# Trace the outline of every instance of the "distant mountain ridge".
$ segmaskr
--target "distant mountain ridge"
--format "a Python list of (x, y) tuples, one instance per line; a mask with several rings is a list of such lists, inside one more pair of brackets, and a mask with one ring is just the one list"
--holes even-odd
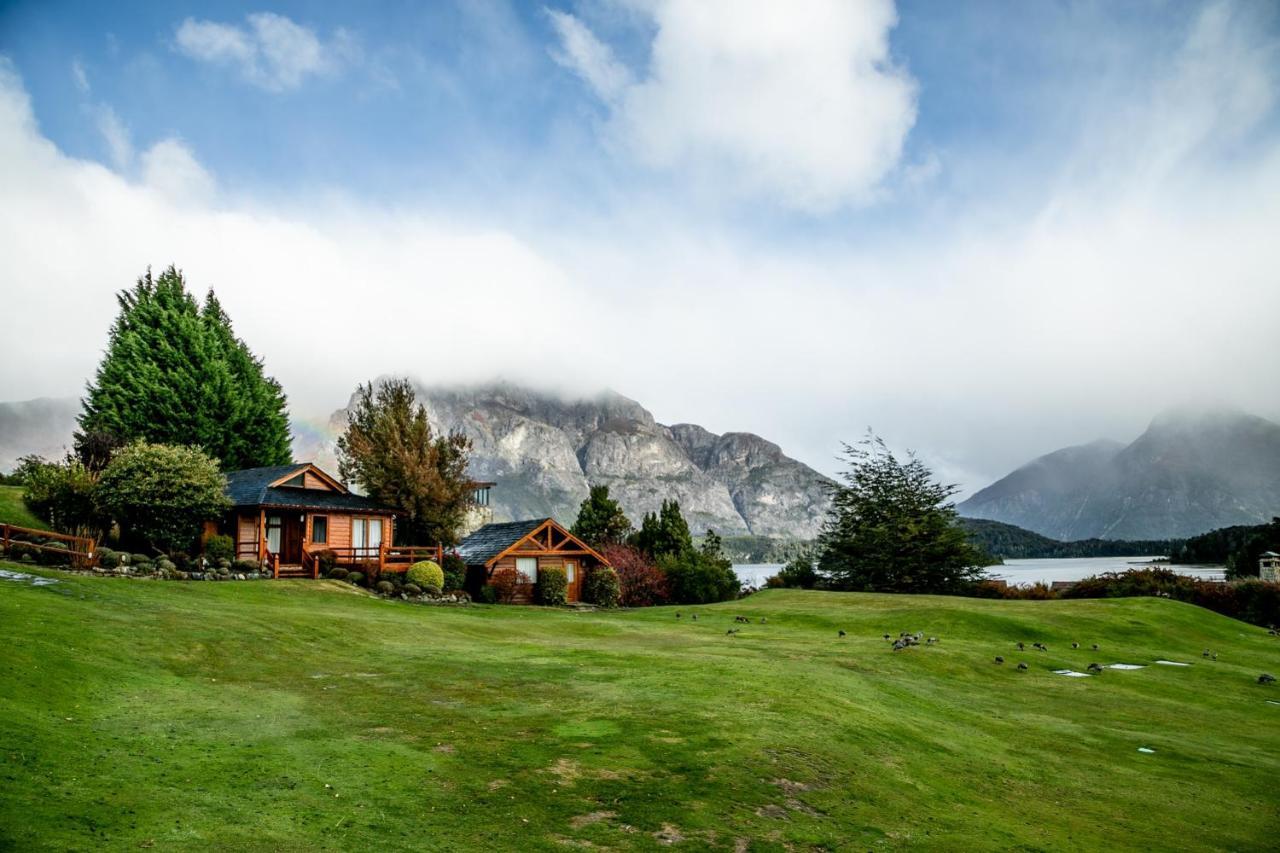
[(1156, 417), (1142, 435), (1128, 445), (1106, 440), (1064, 449), (1035, 459), (957, 505), (961, 515), (1013, 524), (1059, 541), (1094, 539), (1157, 540), (1183, 538), (1230, 525), (1263, 523), (1280, 512), (1280, 424), (1238, 411), (1173, 410)]
[[(825, 476), (784, 454), (777, 445), (751, 433), (735, 432), (718, 435), (694, 424), (662, 425), (639, 403), (612, 391), (581, 398), (567, 398), (506, 382), (468, 386), (415, 386), (417, 395), (436, 431), (460, 430), (473, 441), (472, 475), (498, 483), (491, 498), (497, 520), (551, 516), (570, 524), (592, 485), (607, 485), (634, 524), (667, 499), (677, 499), (695, 535), (712, 529), (723, 535), (749, 535), (804, 539), (816, 537), (829, 505)], [(346, 424), (344, 408), (330, 418), (329, 439), (318, 445), (314, 438), (295, 446), (298, 456), (332, 462), (332, 439)]]

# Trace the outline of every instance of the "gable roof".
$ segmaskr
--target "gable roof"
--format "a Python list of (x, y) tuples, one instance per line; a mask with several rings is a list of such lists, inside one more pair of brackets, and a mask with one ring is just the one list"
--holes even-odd
[(469, 565), (483, 565), (495, 558), (550, 520), (545, 518), (499, 523), (492, 523), (483, 526), (468, 536), (457, 546), (456, 553)]
[[(227, 483), (225, 491), (234, 507), (276, 507), (365, 512), (373, 514), (394, 514), (395, 510), (367, 497), (350, 493), (343, 485), (312, 463), (300, 463), (291, 465), (262, 467), (229, 472), (225, 475)], [(280, 485), (308, 470), (337, 489), (333, 491)]]

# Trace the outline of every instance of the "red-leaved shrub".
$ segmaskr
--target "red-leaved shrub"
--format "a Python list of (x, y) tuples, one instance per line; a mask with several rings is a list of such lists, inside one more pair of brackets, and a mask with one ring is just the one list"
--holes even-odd
[(640, 607), (664, 604), (670, 599), (666, 575), (644, 553), (628, 545), (616, 544), (604, 546), (601, 553), (617, 573), (620, 587), (620, 605), (626, 607)]

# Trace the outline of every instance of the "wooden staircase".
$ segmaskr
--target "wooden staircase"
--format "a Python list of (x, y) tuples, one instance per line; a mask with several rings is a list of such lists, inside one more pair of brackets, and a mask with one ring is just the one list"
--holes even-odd
[(282, 579), (303, 578), (312, 578), (312, 571), (296, 564), (292, 565), (280, 564), (275, 577)]

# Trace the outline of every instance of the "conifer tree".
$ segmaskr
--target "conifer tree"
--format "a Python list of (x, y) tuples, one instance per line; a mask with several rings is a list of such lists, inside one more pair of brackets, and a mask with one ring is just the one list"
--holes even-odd
[(589, 497), (581, 503), (579, 513), (571, 531), (575, 536), (594, 547), (624, 543), (633, 530), (631, 523), (616, 500), (610, 499), (608, 486), (604, 485), (591, 486)]
[(87, 392), (76, 438), (78, 449), (105, 436), (118, 442), (139, 441), (178, 445), (198, 445), (226, 470), (290, 463), (291, 457), (286, 398), (278, 382), (264, 374), (262, 363), (234, 333), (229, 319), (210, 290), (202, 308), (187, 291), (182, 274), (172, 265), (154, 279), (149, 269), (133, 288), (118, 295), (120, 312), (110, 331), (106, 353)]

